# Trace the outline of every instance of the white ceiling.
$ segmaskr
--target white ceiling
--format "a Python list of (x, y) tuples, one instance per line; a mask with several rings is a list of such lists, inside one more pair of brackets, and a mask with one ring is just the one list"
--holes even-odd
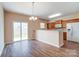
[[(35, 3), (34, 12), (35, 16), (39, 16), (41, 18), (48, 19), (48, 17), (49, 15), (58, 13), (62, 13), (62, 16), (68, 15), (69, 14), (74, 13), (79, 11), (79, 3), (77, 2), (37, 2)], [(32, 15), (32, 3), (30, 2), (3, 2), (3, 6), (5, 10), (15, 12), (24, 14), (28, 15)]]

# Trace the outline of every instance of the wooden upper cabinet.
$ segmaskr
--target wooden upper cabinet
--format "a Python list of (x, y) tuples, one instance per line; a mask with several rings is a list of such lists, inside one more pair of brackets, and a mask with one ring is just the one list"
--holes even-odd
[(67, 22), (68, 23), (79, 22), (79, 18), (77, 18), (75, 19), (63, 20), (58, 20), (55, 22), (48, 22), (47, 25), (47, 29), (55, 29), (55, 25), (57, 24), (61, 24), (62, 27), (60, 28), (65, 29), (66, 27)]
[(61, 24), (61, 28), (65, 28), (66, 26), (66, 22), (65, 22), (62, 20), (56, 20), (58, 21), (54, 22), (47, 23), (47, 29), (56, 29), (55, 26), (57, 24)]
[(62, 24), (62, 20), (58, 20), (54, 23), (57, 24)]
[(52, 23), (47, 23), (47, 29), (55, 29), (55, 23), (51, 22)]

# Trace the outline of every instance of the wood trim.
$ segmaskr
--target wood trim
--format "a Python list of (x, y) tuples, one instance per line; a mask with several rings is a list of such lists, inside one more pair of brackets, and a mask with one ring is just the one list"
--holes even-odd
[(63, 21), (67, 23), (79, 22), (79, 18), (75, 18), (77, 19), (69, 19)]

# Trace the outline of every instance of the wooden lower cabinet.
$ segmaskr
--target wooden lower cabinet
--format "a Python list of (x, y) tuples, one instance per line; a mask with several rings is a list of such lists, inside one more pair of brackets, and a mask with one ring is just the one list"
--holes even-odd
[(66, 40), (67, 40), (67, 32), (63, 32), (63, 39)]

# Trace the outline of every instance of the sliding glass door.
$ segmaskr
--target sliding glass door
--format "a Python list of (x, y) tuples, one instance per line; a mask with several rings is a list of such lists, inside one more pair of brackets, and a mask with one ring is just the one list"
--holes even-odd
[(22, 22), (13, 22), (13, 41), (17, 41), (24, 40), (28, 39), (28, 23)]
[(21, 26), (22, 31), (21, 35), (22, 33), (22, 40), (28, 39), (28, 23), (21, 23), (22, 27)]
[(20, 33), (20, 23), (18, 22), (14, 22), (13, 25), (13, 41), (19, 41), (21, 36)]

